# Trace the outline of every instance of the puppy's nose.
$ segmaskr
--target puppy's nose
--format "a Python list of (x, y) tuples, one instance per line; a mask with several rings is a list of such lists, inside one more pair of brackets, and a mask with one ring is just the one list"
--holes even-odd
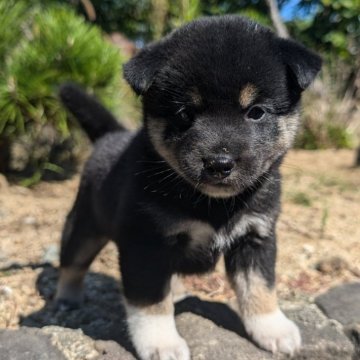
[(227, 177), (231, 174), (231, 172), (235, 165), (235, 162), (233, 158), (229, 155), (217, 155), (212, 157), (204, 158), (203, 161), (204, 165), (204, 169), (206, 173), (206, 175), (219, 179), (223, 179)]

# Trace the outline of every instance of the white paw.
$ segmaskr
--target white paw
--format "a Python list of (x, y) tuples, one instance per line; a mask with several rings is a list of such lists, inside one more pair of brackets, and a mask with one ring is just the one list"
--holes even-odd
[(300, 349), (301, 345), (301, 338), (299, 328), (278, 309), (272, 313), (263, 315), (258, 315), (250, 317), (244, 319), (244, 324), (248, 333), (258, 345), (265, 349), (274, 353), (276, 352), (280, 352), (292, 355)]
[(127, 306), (128, 318), (128, 326), (132, 341), (141, 360), (190, 360), (190, 351), (185, 341), (178, 333), (175, 324), (175, 320), (173, 314), (165, 315), (147, 314), (132, 307)]
[[(185, 340), (178, 335), (177, 338), (164, 338), (158, 343), (147, 342), (145, 339), (139, 341), (135, 341), (135, 346), (142, 360), (190, 360), (190, 352)], [(141, 344), (138, 343), (141, 342)]]

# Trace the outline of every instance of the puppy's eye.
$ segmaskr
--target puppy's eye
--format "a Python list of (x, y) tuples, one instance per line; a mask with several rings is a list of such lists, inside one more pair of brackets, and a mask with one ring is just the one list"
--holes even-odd
[(175, 113), (174, 122), (173, 120), (172, 124), (176, 130), (185, 131), (188, 129), (192, 126), (193, 118), (192, 113), (190, 112), (186, 109), (185, 108), (181, 108), (180, 110)]
[(248, 111), (246, 115), (249, 119), (254, 120), (258, 120), (262, 119), (265, 114), (265, 110), (262, 107), (258, 106), (254, 106), (252, 107), (251, 107), (249, 111)]
[(190, 122), (190, 118), (188, 114), (185, 110), (183, 110), (179, 112), (179, 115), (182, 121), (186, 122)]

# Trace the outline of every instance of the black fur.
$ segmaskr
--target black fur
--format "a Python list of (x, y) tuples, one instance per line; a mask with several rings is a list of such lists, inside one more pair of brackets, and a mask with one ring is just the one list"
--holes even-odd
[(81, 119), (81, 125), (86, 132), (90, 139), (93, 142), (107, 133), (119, 130), (123, 130), (122, 126), (117, 121), (112, 114), (101, 105), (97, 100), (78, 88), (75, 84), (67, 83), (62, 86), (59, 93), (61, 99), (63, 103), (67, 108), (76, 118)]
[[(152, 304), (161, 300), (168, 291), (170, 278), (173, 273), (200, 273), (212, 270), (221, 252), (225, 252), (227, 268), (230, 274), (240, 270), (247, 271), (252, 267), (260, 271), (270, 287), (274, 284), (274, 272), (276, 252), (275, 225), (280, 207), (280, 181), (279, 166), (293, 139), (296, 123), (294, 118), (298, 111), (301, 92), (311, 83), (321, 66), (320, 58), (294, 41), (280, 39), (269, 30), (241, 17), (227, 16), (201, 19), (184, 26), (159, 42), (146, 47), (124, 67), (124, 76), (136, 92), (142, 95), (144, 110), (144, 127), (134, 134), (115, 125), (113, 117), (96, 102), (72, 86), (63, 88), (61, 96), (65, 104), (78, 119), (92, 140), (102, 137), (95, 143), (94, 151), (84, 170), (77, 199), (65, 226), (62, 245), (61, 266), (86, 268), (105, 243), (104, 238), (116, 241), (120, 251), (120, 260), (125, 296), (132, 303)], [(262, 216), (270, 227), (264, 236), (255, 225), (248, 225), (245, 232), (226, 242), (234, 227), (245, 215)], [(208, 240), (198, 244), (192, 237), (192, 222), (211, 229), (213, 233)], [(251, 105), (243, 107), (239, 103), (239, 94), (249, 83), (256, 89)], [(224, 155), (231, 159), (234, 168), (206, 168), (204, 164), (211, 158), (221, 167)], [(253, 107), (264, 116), (258, 120), (253, 119), (249, 112)], [(216, 236), (223, 233), (224, 245)]]

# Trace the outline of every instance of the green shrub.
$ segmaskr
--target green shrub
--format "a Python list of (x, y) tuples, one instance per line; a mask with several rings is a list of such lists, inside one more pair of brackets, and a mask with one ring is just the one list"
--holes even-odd
[[(25, 2), (17, 1), (12, 1), (0, 0), (0, 64), (3, 65), (5, 61), (5, 58), (9, 50), (13, 48), (18, 42), (23, 32), (26, 25), (26, 20), (25, 15), (28, 9)], [(0, 74), (3, 75), (4, 68), (1, 65), (0, 70)]]
[(359, 112), (357, 109), (356, 102), (354, 99), (340, 96), (333, 81), (324, 75), (319, 87), (316, 81), (313, 88), (305, 92), (303, 99), (303, 109), (301, 127), (295, 143), (295, 147), (308, 150), (334, 148), (338, 149), (343, 148), (349, 149), (354, 147), (357, 135), (352, 129), (357, 128), (354, 126), (358, 121)]
[(10, 142), (25, 133), (32, 136), (34, 140), (43, 127), (50, 124), (64, 137), (68, 135), (71, 124), (57, 97), (58, 86), (66, 81), (73, 81), (78, 83), (94, 94), (107, 106), (112, 109), (116, 108), (119, 103), (122, 84), (120, 80), (121, 68), (124, 59), (117, 48), (105, 40), (101, 32), (97, 27), (87, 24), (83, 18), (77, 15), (68, 7), (54, 5), (45, 9), (39, 6), (29, 7), (26, 1), (6, 0), (0, 0), (0, 67), (1, 71), (0, 86), (0, 142)]
[(343, 124), (336, 123), (329, 121), (325, 121), (321, 123), (311, 123), (305, 120), (305, 121), (297, 137), (295, 144), (295, 148), (310, 150), (314, 150), (331, 148), (340, 149), (349, 149), (353, 148), (354, 144), (353, 136), (352, 135)]

